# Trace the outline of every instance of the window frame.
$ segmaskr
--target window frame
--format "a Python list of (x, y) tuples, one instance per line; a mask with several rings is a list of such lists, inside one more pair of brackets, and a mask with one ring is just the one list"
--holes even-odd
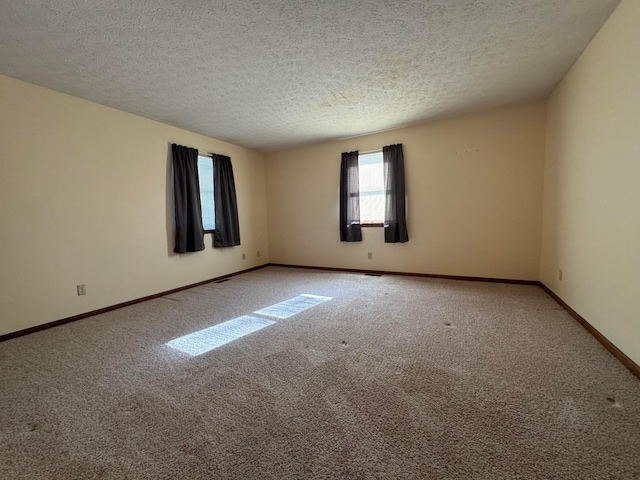
[[(360, 226), (365, 228), (374, 227), (384, 227), (384, 221), (378, 222), (370, 222), (363, 221), (361, 216), (360, 222)], [(360, 156), (366, 156), (376, 154), (382, 155), (384, 150), (380, 149), (358, 154), (358, 166), (360, 171)], [(385, 195), (386, 189), (384, 183), (384, 158), (382, 157), (381, 165), (382, 170), (383, 190), (383, 196)], [(360, 187), (358, 193), (360, 204), (362, 201), (362, 197), (360, 193)], [(384, 219), (384, 205), (382, 215)], [(360, 210), (360, 214), (362, 217), (362, 210)]]
[[(201, 220), (203, 228), (203, 233), (207, 234), (208, 233), (213, 234), (215, 231), (215, 186), (213, 188), (213, 204), (212, 206), (214, 210), (214, 229), (206, 229), (204, 226), (204, 210), (202, 206), (202, 192), (199, 193), (201, 202)], [(213, 159), (210, 155), (198, 153), (198, 169), (199, 187), (200, 185), (200, 177), (201, 173), (200, 166), (200, 158), (205, 158), (211, 161), (212, 171), (211, 175), (212, 185), (215, 185), (214, 180)]]

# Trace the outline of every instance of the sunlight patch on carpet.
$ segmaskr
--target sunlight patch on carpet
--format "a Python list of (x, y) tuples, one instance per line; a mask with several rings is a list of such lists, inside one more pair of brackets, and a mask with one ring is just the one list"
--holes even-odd
[(219, 347), (275, 323), (271, 320), (245, 315), (193, 333), (172, 340), (165, 344), (171, 347), (193, 356), (197, 356)]
[(301, 295), (254, 312), (253, 313), (277, 318), (281, 319), (285, 319), (303, 311), (318, 305), (328, 300), (332, 300), (332, 297), (328, 297), (308, 294), (303, 294)]

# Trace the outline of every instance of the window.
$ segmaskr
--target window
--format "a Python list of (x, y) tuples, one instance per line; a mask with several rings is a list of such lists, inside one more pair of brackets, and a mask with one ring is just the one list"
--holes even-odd
[(360, 209), (360, 221), (362, 225), (380, 224), (384, 224), (385, 200), (385, 194), (383, 166), (383, 156), (382, 151), (372, 153), (358, 155), (359, 183)]
[(200, 196), (202, 211), (202, 221), (205, 232), (212, 232), (215, 228), (214, 188), (213, 175), (213, 159), (210, 157), (198, 155), (198, 169)]

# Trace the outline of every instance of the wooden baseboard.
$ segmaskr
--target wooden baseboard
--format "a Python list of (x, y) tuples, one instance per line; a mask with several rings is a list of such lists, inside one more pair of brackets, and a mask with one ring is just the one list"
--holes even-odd
[(561, 306), (592, 335), (616, 358), (640, 380), (640, 366), (630, 358), (603, 335), (585, 319), (574, 310), (548, 287), (540, 281), (482, 277), (475, 277), (431, 274), (374, 270), (350, 269), (342, 268), (269, 263), (222, 276), (180, 287), (129, 301), (39, 325), (0, 336), (0, 342), (89, 317), (153, 299), (202, 285), (230, 278), (234, 276), (271, 266), (337, 272), (379, 275), (396, 275), (443, 279), (513, 284), (539, 286)]
[(157, 298), (205, 284), (215, 282), (245, 273), (266, 267), (270, 264), (265, 264), (222, 276), (191, 284), (166, 291), (136, 299), (110, 306), (69, 317), (61, 319), (2, 335), (0, 335), (0, 341), (3, 341), (22, 336), (57, 326), (111, 311), (128, 306)]
[(373, 270), (350, 269), (342, 268), (298, 265), (270, 263), (269, 266), (318, 270), (337, 272), (355, 273), (381, 275), (398, 275), (445, 279), (472, 281), (500, 283), (528, 285), (539, 286), (548, 294), (588, 331), (594, 337), (615, 357), (640, 380), (640, 366), (637, 364), (603, 335), (585, 319), (574, 310), (544, 284), (539, 281), (481, 277), (474, 277), (416, 273)]
[(411, 276), (427, 278), (447, 279), (468, 281), (485, 282), (513, 284), (528, 285), (539, 286), (540, 282), (536, 280), (525, 280), (498, 278), (463, 276), (432, 274), (375, 270), (354, 269), (331, 267), (311, 266), (284, 264), (274, 263), (270, 263), (269, 266), (306, 269), (328, 271), (336, 272), (353, 273), (380, 275), (388, 275)]
[(639, 379), (640, 379), (640, 366), (637, 364), (602, 334), (585, 319), (573, 309), (549, 288), (541, 282), (539, 282), (540, 287), (560, 305), (593, 336), (615, 357)]

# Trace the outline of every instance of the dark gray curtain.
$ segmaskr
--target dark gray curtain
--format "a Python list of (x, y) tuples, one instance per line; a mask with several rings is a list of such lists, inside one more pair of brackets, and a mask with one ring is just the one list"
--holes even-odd
[(179, 253), (192, 252), (204, 250), (204, 233), (202, 221), (198, 173), (198, 150), (178, 145), (172, 143), (172, 151), (174, 183), (174, 197), (176, 232), (174, 252)]
[(227, 247), (240, 245), (240, 238), (235, 183), (231, 161), (228, 156), (212, 154), (214, 173), (214, 193), (215, 215), (214, 247)]
[(359, 182), (358, 159), (358, 151), (342, 153), (340, 187), (340, 240), (347, 242), (357, 242), (362, 241), (362, 237), (360, 221)]
[(383, 147), (384, 176), (385, 188), (385, 220), (384, 225), (385, 243), (403, 243), (408, 241), (408, 235), (406, 221), (405, 184), (404, 163), (402, 145), (398, 144)]

